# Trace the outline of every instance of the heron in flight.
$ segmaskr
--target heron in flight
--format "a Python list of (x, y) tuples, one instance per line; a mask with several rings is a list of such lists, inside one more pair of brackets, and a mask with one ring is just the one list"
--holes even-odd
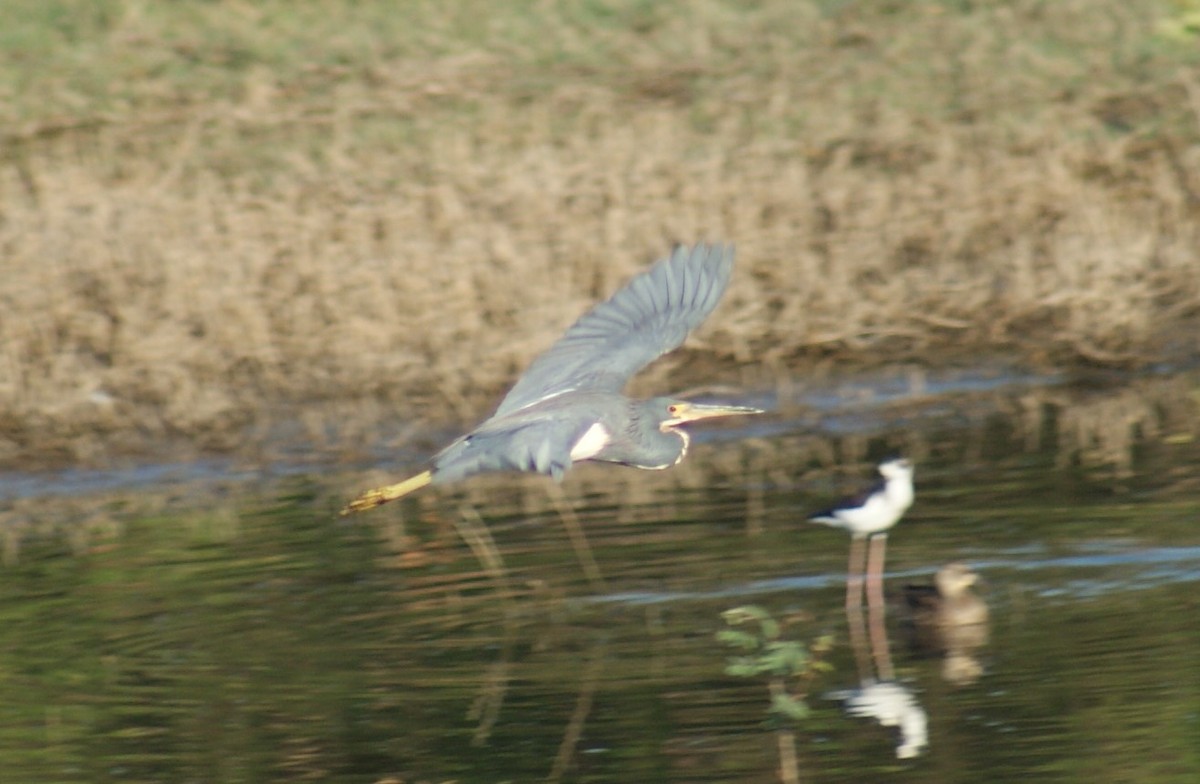
[(574, 463), (588, 460), (610, 462), (645, 469), (666, 469), (684, 459), (690, 440), (684, 424), (707, 418), (762, 413), (761, 409), (728, 405), (703, 405), (673, 398), (631, 399), (621, 393), (630, 378), (657, 358), (681, 345), (690, 331), (702, 323), (715, 308), (728, 285), (734, 260), (733, 246), (699, 244), (691, 248), (679, 247), (581, 318), (522, 375), (489, 419), (435, 455), (428, 470), (399, 483), (368, 491), (346, 505), (343, 515), (366, 510), (402, 497), (425, 486), (456, 481), (480, 473), (508, 470), (544, 474), (560, 481)]

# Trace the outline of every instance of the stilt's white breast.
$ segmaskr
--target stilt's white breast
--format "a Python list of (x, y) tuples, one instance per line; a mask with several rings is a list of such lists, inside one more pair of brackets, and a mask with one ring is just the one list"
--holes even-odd
[(597, 455), (610, 441), (610, 433), (599, 423), (594, 423), (582, 436), (571, 449), (570, 456), (573, 462), (587, 460)]

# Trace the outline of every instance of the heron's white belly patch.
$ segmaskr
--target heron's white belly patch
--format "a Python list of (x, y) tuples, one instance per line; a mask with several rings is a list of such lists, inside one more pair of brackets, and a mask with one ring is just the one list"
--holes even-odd
[(570, 457), (574, 462), (587, 460), (597, 455), (610, 441), (610, 433), (599, 423), (595, 423), (590, 427), (571, 449)]

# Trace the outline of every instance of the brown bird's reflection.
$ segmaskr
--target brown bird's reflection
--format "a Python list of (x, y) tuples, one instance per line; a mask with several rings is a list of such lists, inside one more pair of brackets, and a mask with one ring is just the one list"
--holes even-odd
[(989, 609), (985, 602), (971, 590), (979, 576), (965, 564), (956, 562), (943, 566), (938, 572), (933, 586), (905, 586), (904, 599), (911, 618), (909, 626), (915, 648), (943, 657), (942, 676), (949, 683), (960, 686), (976, 682), (984, 670), (977, 654), (989, 641)]

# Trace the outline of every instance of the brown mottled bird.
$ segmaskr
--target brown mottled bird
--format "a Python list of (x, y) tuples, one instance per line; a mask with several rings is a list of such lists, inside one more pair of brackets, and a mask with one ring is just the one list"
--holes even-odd
[(965, 564), (955, 561), (944, 566), (937, 572), (934, 586), (906, 586), (904, 595), (911, 617), (914, 640), (919, 647), (943, 655), (943, 678), (957, 685), (972, 683), (981, 676), (983, 668), (975, 654), (989, 639), (989, 609), (986, 603), (970, 590), (978, 582), (978, 575)]

